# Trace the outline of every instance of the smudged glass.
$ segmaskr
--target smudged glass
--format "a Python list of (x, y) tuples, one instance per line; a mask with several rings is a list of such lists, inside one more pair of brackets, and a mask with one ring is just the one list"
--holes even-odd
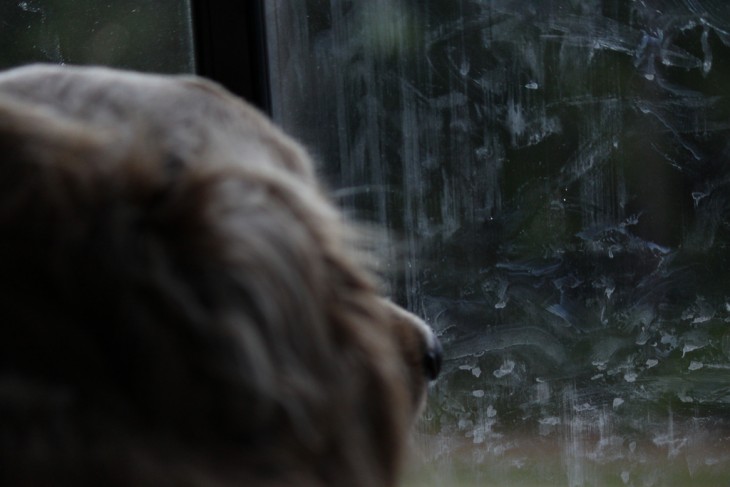
[(189, 0), (172, 0), (161, 2), (146, 0), (111, 0), (107, 1), (87, 0), (3, 0), (0, 5), (0, 69), (35, 62), (45, 62), (59, 64), (89, 64), (108, 65), (135, 70), (166, 73), (193, 72), (195, 68)]
[(345, 209), (384, 226), (403, 246), (392, 289), (399, 300), (431, 322), (445, 346), (444, 373), (434, 388), (417, 439), (424, 461), (412, 470), (412, 485), (724, 485), (730, 477), (730, 219), (730, 4), (716, 0), (636, 1), (621, 0), (505, 1), (448, 0), (274, 1), (266, 3), (275, 120), (310, 146)]

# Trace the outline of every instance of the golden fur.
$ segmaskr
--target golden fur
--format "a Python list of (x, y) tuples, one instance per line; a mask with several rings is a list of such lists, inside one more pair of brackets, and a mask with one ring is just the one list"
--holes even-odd
[(438, 344), (420, 320), (383, 299), (359, 259), (352, 230), (323, 195), (307, 153), (260, 114), (213, 83), (191, 77), (163, 77), (96, 68), (34, 66), (0, 73), (0, 485), (6, 486), (181, 486), (394, 486), (409, 427), (420, 406), (428, 379), (438, 371)]

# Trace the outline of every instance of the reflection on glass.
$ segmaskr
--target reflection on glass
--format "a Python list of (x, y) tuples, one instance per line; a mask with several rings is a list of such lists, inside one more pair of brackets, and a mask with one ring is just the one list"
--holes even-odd
[(194, 72), (194, 67), (189, 0), (177, 0), (162, 2), (152, 2), (148, 0), (116, 0), (103, 2), (95, 0), (3, 0), (0, 5), (0, 69), (35, 62), (46, 62), (60, 64), (100, 64), (144, 71), (167, 73)]
[(413, 470), (412, 485), (608, 485), (647, 486), (726, 485), (730, 475), (730, 131), (730, 4), (712, 0), (642, 1), (617, 0), (537, 1), (402, 0), (267, 2), (275, 119), (313, 148), (334, 188), (342, 188), (343, 204), (401, 236), (406, 245), (400, 299), (435, 326), (448, 354), (444, 374), (435, 387), (417, 438), (426, 461)]

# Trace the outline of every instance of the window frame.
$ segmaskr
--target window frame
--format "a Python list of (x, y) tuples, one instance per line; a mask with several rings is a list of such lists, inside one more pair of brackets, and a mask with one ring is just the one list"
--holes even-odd
[(218, 82), (232, 92), (245, 99), (267, 113), (271, 114), (271, 101), (266, 44), (264, 0), (244, 0), (240, 2), (222, 2), (215, 0), (190, 0), (196, 74)]

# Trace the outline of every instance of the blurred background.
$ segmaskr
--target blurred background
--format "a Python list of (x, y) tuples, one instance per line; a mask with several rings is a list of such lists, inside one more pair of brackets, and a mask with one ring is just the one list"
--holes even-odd
[(273, 116), (317, 154), (343, 205), (362, 218), (382, 224), (401, 245), (394, 289), (397, 298), (435, 327), (446, 349), (446, 371), (436, 384), (417, 439), (424, 458), (413, 474), (412, 485), (720, 486), (730, 479), (729, 423), (730, 415), (730, 220), (730, 99), (730, 4), (718, 0), (634, 1), (625, 0), (501, 1), (448, 0), (297, 1), (267, 3)]
[(130, 69), (168, 73), (191, 72), (195, 69), (190, 2), (185, 0), (2, 0), (0, 7), (0, 69), (33, 62), (47, 62), (61, 64), (90, 64), (111, 65)]

